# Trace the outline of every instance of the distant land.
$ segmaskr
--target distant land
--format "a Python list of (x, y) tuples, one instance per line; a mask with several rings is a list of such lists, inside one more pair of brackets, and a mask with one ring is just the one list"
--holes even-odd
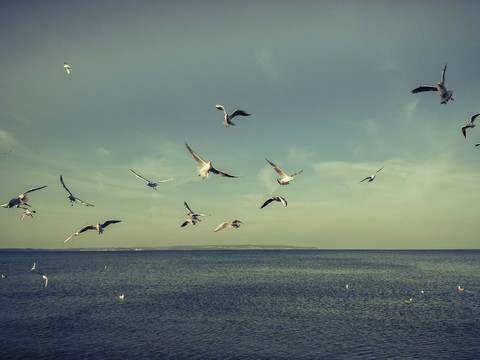
[(307, 247), (283, 245), (193, 245), (191, 246), (187, 245), (185, 246), (173, 246), (151, 247), (128, 247), (106, 248), (69, 248), (47, 249), (25, 248), (10, 248), (0, 249), (0, 251), (181, 251), (204, 250), (320, 250), (316, 247)]

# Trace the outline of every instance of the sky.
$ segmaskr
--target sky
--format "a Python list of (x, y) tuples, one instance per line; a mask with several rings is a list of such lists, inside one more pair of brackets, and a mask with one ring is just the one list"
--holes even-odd
[[(4, 1), (0, 15), (0, 204), (32, 188), (47, 185), (45, 189), (30, 193), (28, 202), (36, 213), (21, 220), (22, 209), (0, 209), (0, 248), (32, 248), (45, 249), (235, 245), (276, 245), (314, 247), (321, 249), (480, 249), (478, 220), (480, 164), (480, 128), (468, 129), (466, 140), (459, 129), (480, 109), (480, 40), (477, 21), (480, 3), (473, 1), (127, 1), (33, 1)], [(435, 92), (411, 94), (411, 89), (424, 84), (436, 85), (447, 62), (446, 86), (453, 91), (453, 100), (443, 106)], [(185, 143), (213, 166), (239, 178), (212, 177), (202, 180)], [(123, 221), (109, 226), (101, 236), (90, 230), (64, 244), (63, 240), (83, 226), (111, 219)], [(274, 162), (289, 174), (304, 170), (289, 185), (281, 187), (276, 181), (278, 175), (265, 159)], [(239, 108), (253, 115), (234, 119), (235, 126), (226, 129), (218, 103), (230, 112)], [(187, 218), (184, 201), (195, 211), (210, 215), (195, 226), (179, 227)], [(60, 174), (74, 195), (96, 206), (71, 205), (59, 180)], [(129, 172), (129, 168), (151, 180), (174, 179), (153, 190)], [(241, 228), (212, 232), (218, 224), (236, 219), (243, 221)], [(273, 195), (285, 196), (288, 206), (275, 202), (260, 210), (262, 203)], [(373, 182), (358, 182), (383, 166)], [(65, 61), (72, 67), (69, 76), (63, 67)]]

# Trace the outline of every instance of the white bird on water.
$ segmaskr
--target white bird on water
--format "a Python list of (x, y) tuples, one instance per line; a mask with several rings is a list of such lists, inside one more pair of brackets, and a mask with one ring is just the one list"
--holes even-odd
[(12, 198), (8, 203), (5, 203), (1, 205), (0, 206), (7, 208), (17, 207), (19, 209), (20, 205), (31, 206), (25, 202), (28, 200), (27, 195), (29, 193), (46, 187), (48, 186), (40, 186), (42, 187), (33, 188), (28, 190), (21, 194), (16, 198)]
[(409, 304), (413, 303), (413, 298), (409, 298), (411, 299), (405, 300), (405, 303)]
[(376, 174), (383, 169), (383, 166), (374, 173), (372, 175), (365, 178), (358, 183), (360, 183), (368, 179), (368, 182), (372, 182), (375, 178)]
[(241, 110), (236, 110), (230, 114), (228, 114), (224, 106), (220, 105), (215, 105), (216, 108), (224, 112), (224, 119), (223, 123), (227, 128), (236, 124), (231, 121), (235, 116), (249, 116), (252, 114), (251, 113)]
[(241, 226), (240, 225), (240, 224), (244, 224), (239, 220), (234, 220), (230, 222), (223, 222), (215, 228), (214, 232), (217, 232), (223, 229), (230, 227), (232, 227), (236, 229)]
[(130, 168), (130, 172), (140, 179), (145, 181), (147, 183), (146, 186), (148, 186), (154, 189), (155, 190), (157, 190), (157, 185), (161, 183), (165, 183), (170, 181), (174, 179), (173, 178), (165, 180), (161, 180), (159, 181), (153, 182), (141, 176), (131, 169)]
[(465, 138), (466, 138), (466, 130), (467, 128), (471, 128), (475, 127), (475, 124), (473, 123), (477, 116), (478, 117), (480, 114), (480, 113), (473, 115), (470, 119), (468, 123), (461, 128), (462, 133)]
[(88, 207), (94, 207), (94, 205), (87, 203), (80, 199), (74, 196), (64, 183), (62, 175), (60, 175), (60, 180), (63, 187), (68, 193), (68, 198), (70, 201), (72, 206), (76, 203), (80, 203)]
[(465, 289), (466, 288), (462, 288), (459, 284), (457, 287), (457, 288), (459, 292), (463, 292)]
[(121, 293), (123, 294), (119, 296), (119, 298), (122, 302), (123, 301), (125, 296), (124, 297), (124, 293)]
[(287, 206), (287, 202), (284, 197), (278, 196), (272, 196), (272, 197), (265, 201), (261, 207), (259, 208), (261, 209), (268, 205), (269, 204), (274, 201), (279, 202), (281, 202), (285, 207)]
[(445, 84), (445, 72), (447, 67), (446, 63), (445, 66), (442, 72), (440, 81), (436, 86), (428, 85), (423, 85), (416, 88), (412, 90), (413, 95), (414, 94), (419, 92), (432, 91), (437, 91), (441, 99), (441, 104), (445, 104), (450, 100), (454, 100), (452, 97), (453, 91), (449, 90), (446, 89)]
[(120, 220), (110, 220), (106, 221), (102, 224), (99, 223), (95, 225), (89, 225), (85, 226), (80, 229), (75, 233), (69, 236), (64, 242), (65, 243), (70, 239), (75, 236), (77, 236), (81, 233), (88, 230), (97, 230), (99, 235), (103, 233), (104, 227), (105, 229), (108, 225), (118, 223), (122, 221)]
[(281, 185), (287, 185), (292, 181), (294, 180), (295, 176), (299, 175), (304, 171), (302, 170), (289, 176), (278, 166), (272, 162), (267, 159), (266, 160), (275, 170), (282, 178), (277, 178), (277, 182)]
[(65, 69), (68, 75), (70, 75), (71, 72), (70, 71), (71, 68), (70, 65), (69, 65), (65, 62), (64, 61), (64, 66), (63, 66)]
[(219, 170), (213, 167), (211, 163), (212, 162), (206, 162), (189, 147), (187, 143), (185, 143), (186, 146), (189, 151), (193, 157), (201, 166), (197, 167), (198, 173), (199, 171), (199, 176), (201, 176), (205, 179), (210, 177), (210, 172), (213, 172), (215, 174), (225, 177), (235, 178), (238, 176), (234, 176), (227, 173)]

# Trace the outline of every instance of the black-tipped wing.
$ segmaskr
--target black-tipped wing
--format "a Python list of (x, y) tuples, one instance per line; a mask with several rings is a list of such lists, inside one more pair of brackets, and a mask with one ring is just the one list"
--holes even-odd
[(230, 118), (234, 118), (236, 116), (250, 116), (251, 114), (251, 113), (241, 110), (235, 110), (230, 116)]
[(66, 186), (64, 183), (62, 175), (60, 175), (60, 180), (63, 187), (73, 198), (74, 196), (71, 192)]
[(436, 86), (424, 85), (423, 85), (416, 88), (411, 91), (414, 94), (419, 92), (434, 91), (438, 91), (437, 87)]
[(215, 105), (216, 108), (224, 112), (225, 114), (226, 112), (226, 111), (224, 107), (225, 106), (219, 105)]
[(184, 205), (188, 212), (193, 214), (194, 213), (190, 208), (187, 203), (188, 202), (184, 202)]
[(190, 148), (186, 142), (185, 144), (186, 146), (189, 151), (196, 161), (202, 165), (203, 167), (206, 163), (206, 162)]
[(467, 126), (463, 126), (461, 129), (463, 135), (466, 139), (466, 130)]
[(476, 118), (480, 115), (480, 113), (473, 115), (470, 120), (471, 123), (473, 123)]
[(286, 173), (278, 166), (267, 159), (265, 160), (274, 168), (277, 173), (283, 177), (287, 177)]
[(138, 174), (134, 171), (131, 169), (130, 168), (130, 172), (140, 179), (141, 179), (147, 182), (148, 183), (149, 183), (151, 182), (147, 179)]
[(274, 197), (270, 198), (264, 202), (260, 209), (264, 208), (266, 206), (272, 202), (273, 200), (274, 202)]
[(28, 190), (23, 193), (24, 195), (31, 192), (42, 189), (48, 186), (40, 186), (42, 187), (33, 188)]
[(108, 225), (121, 222), (121, 220), (109, 220), (105, 221), (102, 225), (103, 228), (107, 227)]
[(363, 181), (371, 179), (371, 176), (369, 176), (363, 179), (364, 180), (359, 181), (359, 183), (363, 182)]
[(227, 173), (219, 170), (212, 167), (210, 168), (210, 172), (212, 172), (216, 174), (224, 177), (237, 178), (237, 176), (234, 176)]

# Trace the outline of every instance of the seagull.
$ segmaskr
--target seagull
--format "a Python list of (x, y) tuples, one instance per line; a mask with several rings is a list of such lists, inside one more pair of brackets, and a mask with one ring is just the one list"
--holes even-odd
[(376, 175), (379, 171), (383, 169), (383, 166), (374, 173), (372, 175), (365, 178), (358, 183), (360, 183), (368, 179), (368, 182), (372, 182), (374, 180)]
[[(465, 138), (466, 138), (466, 130), (467, 128), (471, 128), (475, 127), (475, 124), (473, 124), (474, 121), (480, 114), (479, 112), (478, 114), (476, 114), (471, 117), (469, 122), (461, 128), (461, 130)], [(478, 146), (477, 144), (476, 146)]]
[(287, 175), (280, 167), (266, 159), (266, 160), (276, 171), (282, 178), (277, 178), (277, 182), (281, 185), (288, 185), (293, 179), (294, 181), (295, 176), (299, 175), (304, 171), (302, 170), (297, 173), (295, 173), (290, 176)]
[(22, 221), (25, 216), (29, 216), (33, 218), (33, 214), (37, 212), (34, 210), (30, 211), (29, 209), (21, 207), (21, 208), (25, 210), (21, 217), (21, 219)]
[(184, 227), (188, 225), (188, 224), (195, 225), (196, 225), (196, 223), (201, 220), (197, 220), (199, 221), (192, 219), (187, 219), (187, 220), (183, 222), (180, 226), (180, 227)]
[(261, 207), (260, 209), (263, 208), (269, 204), (274, 201), (281, 202), (286, 208), (287, 204), (287, 202), (284, 197), (278, 196), (272, 196), (272, 197), (265, 201)]
[(130, 172), (140, 179), (145, 180), (143, 181), (147, 182), (146, 186), (148, 186), (154, 189), (154, 190), (158, 190), (156, 188), (159, 183), (164, 183), (173, 180), (173, 178), (166, 180), (164, 180), (153, 182), (141, 176), (131, 169), (130, 168)]
[(119, 296), (119, 298), (122, 302), (124, 299), (124, 293), (121, 293), (123, 294)]
[(405, 300), (405, 303), (410, 304), (413, 302), (413, 298), (409, 298), (411, 299)]
[(252, 114), (251, 113), (241, 110), (235, 110), (233, 113), (229, 114), (226, 111), (225, 107), (221, 105), (215, 105), (216, 108), (224, 112), (224, 119), (223, 123), (227, 128), (236, 124), (231, 121), (236, 115), (244, 116), (249, 116)]
[(234, 176), (214, 168), (211, 163), (212, 162), (206, 162), (199, 156), (189, 147), (187, 143), (185, 143), (187, 148), (190, 152), (194, 158), (201, 166), (197, 167), (198, 172), (200, 177), (201, 175), (203, 179), (211, 177), (210, 176), (209, 172), (213, 172), (213, 173), (224, 177), (237, 178), (237, 176)]
[(66, 186), (64, 183), (62, 176), (61, 174), (60, 176), (60, 180), (63, 187), (68, 193), (69, 194), (68, 198), (70, 201), (72, 207), (74, 204), (75, 203), (80, 203), (84, 205), (93, 207), (94, 205), (87, 203), (78, 198), (75, 197)]
[(349, 285), (347, 283), (345, 287), (346, 287), (347, 290), (349, 287)]
[(458, 285), (457, 288), (459, 292), (463, 292), (465, 289), (466, 288), (462, 288), (462, 287)]
[(437, 91), (441, 99), (441, 104), (445, 104), (450, 100), (454, 100), (452, 97), (453, 91), (449, 90), (446, 89), (445, 84), (445, 72), (447, 67), (446, 63), (445, 66), (442, 72), (441, 79), (439, 83), (435, 86), (429, 85), (423, 85), (416, 88), (412, 90), (413, 95), (414, 94), (419, 92), (432, 91)]
[(421, 293), (422, 294), (424, 294), (424, 290), (422, 288)]
[(30, 271), (36, 270), (36, 264), (35, 261)]
[(45, 287), (47, 287), (48, 281), (48, 279), (46, 275), (42, 273), (38, 272), (35, 273), (43, 276), (42, 277), (45, 281)]
[(71, 72), (70, 71), (71, 67), (65, 62), (64, 61), (64, 66), (63, 66), (66, 70), (66, 71), (69, 76)]
[(18, 208), (22, 205), (31, 206), (25, 202), (29, 199), (27, 199), (27, 194), (34, 191), (45, 188), (47, 186), (40, 186), (42, 187), (34, 188), (30, 189), (21, 194), (16, 198), (11, 199), (8, 203), (5, 203), (1, 205), (0, 206), (7, 208), (17, 207)]
[(74, 236), (78, 236), (81, 233), (87, 230), (97, 230), (99, 235), (103, 233), (103, 229), (107, 227), (108, 225), (121, 222), (121, 220), (109, 220), (107, 221), (106, 221), (102, 224), (99, 223), (95, 225), (89, 225), (85, 226), (80, 229), (75, 233), (69, 236), (64, 242), (65, 243), (71, 238)]
[(188, 212), (187, 215), (193, 220), (198, 222), (201, 221), (198, 217), (203, 217), (208, 216), (210, 215), (204, 214), (196, 213), (191, 210), (187, 203), (188, 202), (184, 202), (184, 205)]
[(1, 278), (4, 279), (7, 277), (5, 274), (1, 274)]
[(234, 220), (230, 222), (224, 222), (217, 226), (214, 232), (217, 232), (223, 229), (230, 227), (232, 227), (236, 229), (241, 226), (240, 225), (240, 224), (244, 224), (239, 220)]

